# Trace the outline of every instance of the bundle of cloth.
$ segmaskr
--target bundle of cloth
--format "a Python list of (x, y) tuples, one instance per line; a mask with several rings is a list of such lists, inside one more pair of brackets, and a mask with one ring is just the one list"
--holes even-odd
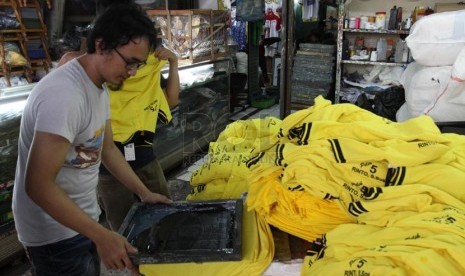
[(401, 121), (417, 116), (426, 114), (430, 116), (437, 122), (465, 121), (465, 78), (465, 10), (459, 10), (434, 14), (424, 17), (415, 23), (412, 27), (406, 41), (414, 61), (408, 65), (401, 78), (401, 82), (405, 90), (405, 104), (397, 111), (396, 120)]
[(192, 192), (187, 200), (200, 200), (244, 198), (247, 209), (277, 228), (308, 241), (312, 246), (308, 251), (302, 266), (301, 275), (432, 275), (465, 275), (465, 264), (461, 260), (465, 259), (465, 191), (462, 186), (465, 175), (465, 136), (454, 134), (442, 134), (430, 116), (421, 115), (403, 122), (394, 122), (352, 104), (333, 104), (319, 95), (311, 108), (298, 111), (281, 120), (272, 117), (234, 122), (229, 125), (216, 141), (211, 143), (207, 160), (191, 177)]

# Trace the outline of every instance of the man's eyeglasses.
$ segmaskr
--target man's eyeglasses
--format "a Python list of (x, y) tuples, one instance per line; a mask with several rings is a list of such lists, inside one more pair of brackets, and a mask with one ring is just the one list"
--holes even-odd
[(126, 69), (129, 70), (136, 70), (140, 69), (144, 66), (146, 65), (146, 61), (138, 62), (133, 61), (129, 62), (117, 49), (114, 49), (115, 51), (121, 58), (126, 64)]

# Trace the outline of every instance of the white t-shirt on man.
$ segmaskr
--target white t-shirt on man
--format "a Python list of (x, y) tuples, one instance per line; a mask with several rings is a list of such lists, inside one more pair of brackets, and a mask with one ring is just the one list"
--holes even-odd
[[(17, 165), (13, 196), (13, 213), (19, 240), (26, 246), (38, 246), (52, 243), (75, 236), (77, 233), (54, 220), (29, 198), (25, 191), (25, 175), (27, 159), (35, 130), (55, 134), (66, 138), (71, 144), (64, 163), (57, 176), (56, 182), (84, 212), (97, 221), (101, 212), (97, 200), (96, 191), (104, 134), (105, 124), (109, 117), (109, 99), (107, 91), (94, 85), (79, 62), (75, 59), (52, 71), (46, 76), (34, 87), (29, 96), (21, 120)], [(44, 156), (44, 163), (48, 159)]]

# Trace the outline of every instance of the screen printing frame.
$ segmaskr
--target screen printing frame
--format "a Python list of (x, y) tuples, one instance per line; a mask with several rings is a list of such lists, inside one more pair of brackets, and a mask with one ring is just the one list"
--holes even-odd
[[(121, 226), (118, 232), (129, 240), (128, 241), (138, 248), (138, 254), (129, 256), (135, 264), (156, 264), (171, 263), (229, 261), (239, 261), (242, 257), (242, 230), (243, 200), (213, 200), (211, 201), (189, 202), (175, 202), (171, 204), (157, 204), (135, 203), (131, 208)], [(208, 245), (215, 244), (216, 248), (199, 248), (198, 241), (192, 241), (191, 245), (198, 243), (191, 248), (185, 248), (161, 250), (153, 250), (153, 252), (148, 252), (149, 244), (153, 244), (146, 239), (144, 240), (147, 247), (143, 246), (136, 241), (139, 235), (150, 232), (149, 238), (153, 236), (151, 231), (162, 219), (172, 215), (176, 216), (189, 213), (195, 217), (205, 217), (206, 213), (211, 212), (216, 210), (218, 211), (218, 219), (220, 223), (213, 223), (213, 221), (203, 220), (204, 225), (192, 225), (185, 227), (176, 227), (168, 234), (179, 235), (183, 238), (189, 237), (192, 233), (192, 228), (196, 228), (205, 234), (209, 231), (214, 231), (211, 236), (212, 241), (207, 241)], [(228, 241), (222, 240), (214, 240), (223, 237), (228, 237)], [(224, 220), (230, 221), (225, 225)], [(178, 221), (176, 223), (182, 223)]]

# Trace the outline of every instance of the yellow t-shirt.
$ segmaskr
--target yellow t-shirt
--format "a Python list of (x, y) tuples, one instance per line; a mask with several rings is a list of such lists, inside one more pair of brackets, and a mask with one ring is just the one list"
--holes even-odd
[(131, 139), (136, 131), (147, 131), (154, 134), (158, 118), (161, 122), (168, 123), (172, 118), (167, 100), (160, 85), (161, 76), (160, 71), (167, 62), (156, 59), (153, 55), (149, 55), (146, 66), (137, 71), (136, 75), (126, 80), (121, 89), (116, 91), (109, 89), (110, 99), (111, 121), (113, 132), (113, 137), (115, 141), (124, 143)]

